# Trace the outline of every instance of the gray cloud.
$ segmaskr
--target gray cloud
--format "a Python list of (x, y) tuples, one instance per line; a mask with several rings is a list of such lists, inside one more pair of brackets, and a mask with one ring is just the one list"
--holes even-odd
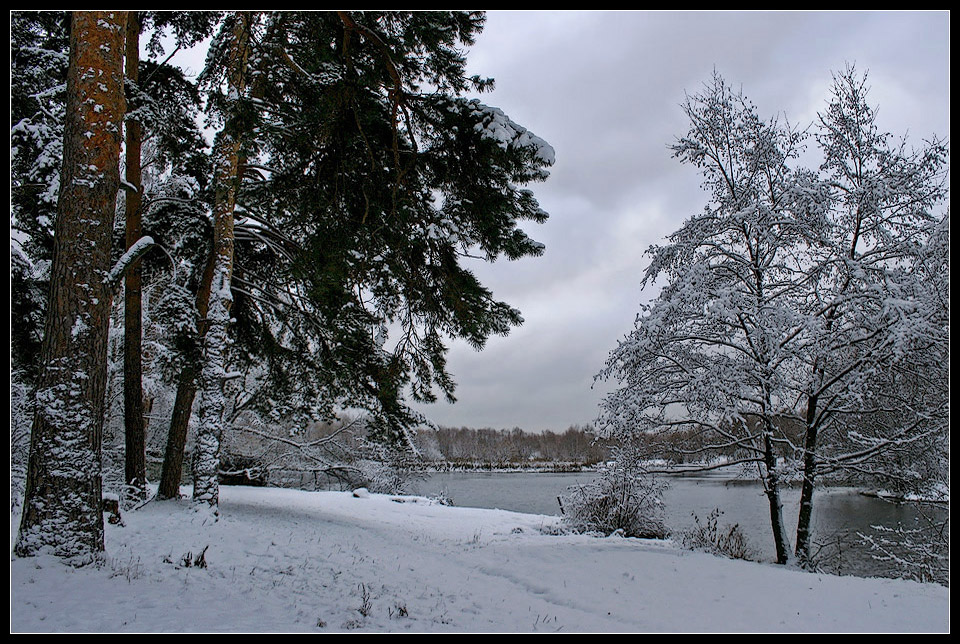
[(454, 342), (448, 363), (458, 385), (456, 405), (441, 403), (419, 408), (438, 424), (560, 430), (594, 419), (602, 390), (590, 387), (608, 352), (632, 325), (639, 303), (654, 293), (640, 291), (646, 251), (705, 203), (695, 171), (671, 159), (668, 145), (687, 128), (680, 104), (717, 70), (732, 84), (742, 87), (764, 116), (785, 112), (791, 123), (805, 128), (828, 99), (832, 73), (851, 63), (870, 74), (873, 102), (879, 105), (879, 127), (899, 135), (909, 130), (912, 139), (949, 134), (949, 14), (945, 12), (490, 12), (485, 30), (467, 56), (471, 72), (497, 79), (496, 91), (480, 97), (552, 144), (558, 155), (550, 180), (532, 187), (551, 220), (526, 230), (548, 246), (544, 257), (476, 266), (475, 271), (495, 294), (523, 311), (526, 324), (506, 338), (493, 338), (481, 353)]

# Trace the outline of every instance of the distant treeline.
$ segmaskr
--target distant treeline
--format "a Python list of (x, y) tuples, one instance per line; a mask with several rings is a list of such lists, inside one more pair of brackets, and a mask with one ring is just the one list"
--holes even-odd
[(595, 439), (589, 426), (574, 425), (561, 433), (546, 431), (540, 433), (526, 432), (518, 428), (510, 430), (485, 428), (481, 429), (442, 427), (436, 430), (423, 429), (417, 433), (417, 443), (422, 455), (428, 462), (445, 464), (454, 467), (487, 467), (502, 468), (525, 467), (558, 467), (563, 468), (595, 465), (608, 459), (609, 449), (607, 445)]
[[(591, 426), (574, 425), (562, 432), (546, 431), (538, 433), (525, 431), (519, 428), (507, 429), (456, 427), (441, 427), (437, 429), (420, 429), (414, 437), (422, 458), (430, 464), (469, 469), (486, 468), (526, 468), (577, 469), (612, 460), (610, 443), (596, 437)], [(666, 435), (657, 433), (635, 436), (633, 443), (637, 453), (649, 458), (676, 464), (711, 462), (718, 458), (735, 460), (743, 456), (735, 447), (710, 449), (703, 431), (691, 426), (688, 430), (676, 430)], [(801, 440), (802, 429), (786, 419), (780, 419), (780, 430), (793, 441), (777, 446), (779, 456)]]

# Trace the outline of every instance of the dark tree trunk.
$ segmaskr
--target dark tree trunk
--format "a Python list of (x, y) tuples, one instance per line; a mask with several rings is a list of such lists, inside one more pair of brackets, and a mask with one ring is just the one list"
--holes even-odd
[(101, 451), (111, 290), (106, 278), (110, 269), (111, 237), (119, 185), (119, 161), (122, 123), (125, 112), (123, 85), (123, 60), (127, 14), (123, 12), (75, 12), (72, 16), (63, 161), (49, 293), (37, 395), (37, 409), (33, 425), (23, 514), (15, 551), (21, 557), (49, 551), (78, 566), (102, 559), (103, 547)]
[(816, 396), (810, 396), (808, 400), (806, 415), (806, 428), (803, 457), (803, 477), (800, 500), (797, 532), (796, 555), (800, 565), (805, 567), (810, 564), (810, 543), (811, 533), (810, 529), (813, 506), (813, 496), (816, 472), (816, 456), (818, 427), (816, 419), (818, 400)]
[[(126, 270), (124, 282), (124, 415), (125, 437), (125, 473), (126, 493), (134, 503), (144, 500), (146, 496), (145, 424), (142, 385), (142, 331), (141, 264), (138, 258)], [(126, 181), (128, 185), (125, 206), (125, 240), (127, 250), (142, 237), (141, 210), (142, 193), (141, 160), (142, 132), (140, 122), (128, 118), (126, 125)], [(135, 87), (138, 81), (140, 21), (136, 11), (130, 12), (126, 34), (126, 78)]]
[(185, 367), (181, 372), (169, 429), (160, 482), (157, 495), (159, 499), (177, 499), (180, 495), (180, 483), (182, 478), (184, 454), (189, 422), (196, 391), (195, 379), (196, 375), (195, 369), (191, 367)]
[[(777, 564), (785, 564), (789, 561), (791, 554), (783, 517), (783, 511), (779, 477), (777, 470), (776, 454), (773, 448), (772, 429), (767, 428), (763, 441), (763, 446), (765, 474), (763, 482), (765, 493), (768, 499), (769, 509), (774, 537), (777, 560)], [(764, 423), (770, 423), (766, 419)]]
[[(197, 389), (198, 368), (194, 365), (187, 365), (182, 369), (178, 382), (177, 392), (170, 424), (158, 493), (159, 499), (177, 499), (180, 495), (180, 483), (182, 478), (184, 454), (190, 418)], [(196, 306), (200, 320), (199, 333), (201, 341), (206, 330), (205, 320), (209, 303), (210, 291), (214, 266), (214, 255), (211, 253), (206, 264), (196, 298)]]
[[(179, 498), (179, 487), (182, 476), (185, 445), (194, 401), (197, 393), (200, 370), (197, 366), (191, 365), (184, 368), (180, 376), (170, 427), (158, 495), (162, 499)], [(203, 343), (209, 325), (207, 321), (215, 263), (218, 258), (215, 245), (206, 265), (196, 300), (196, 305), (200, 318), (199, 338)], [(236, 192), (232, 184), (222, 183), (217, 199), (222, 208), (230, 204), (232, 224), (232, 210), (236, 195), (223, 192), (227, 187)], [(240, 90), (246, 85), (242, 73), (247, 65), (242, 49), (238, 48), (238, 62), (241, 66), (231, 82)], [(240, 153), (240, 146), (236, 145), (236, 162), (232, 173), (239, 174), (239, 167), (244, 164), (244, 159)], [(259, 84), (251, 88), (250, 93), (255, 96), (262, 96), (262, 87), (266, 77), (261, 75)], [(220, 231), (215, 233), (222, 240), (224, 236), (222, 227)], [(237, 33), (234, 37), (247, 38), (243, 33)], [(229, 175), (230, 162), (224, 164)], [(219, 218), (222, 226), (225, 218), (222, 214)], [(241, 133), (235, 133), (237, 142)], [(243, 20), (251, 20), (246, 15)], [(234, 176), (234, 184), (239, 180)], [(232, 258), (233, 251), (231, 247), (230, 253)]]
[[(817, 464), (818, 436), (820, 424), (817, 417), (820, 406), (820, 395), (818, 391), (823, 385), (825, 374), (825, 366), (818, 360), (814, 362), (814, 388), (807, 396), (807, 406), (805, 414), (805, 429), (803, 459), (803, 477), (799, 507), (795, 554), (801, 567), (810, 567), (810, 552), (811, 526)], [(832, 331), (837, 315), (836, 309), (827, 315), (825, 329), (828, 334)], [(851, 260), (855, 257), (856, 242), (854, 241), (850, 251)], [(845, 292), (847, 284), (840, 290)]]

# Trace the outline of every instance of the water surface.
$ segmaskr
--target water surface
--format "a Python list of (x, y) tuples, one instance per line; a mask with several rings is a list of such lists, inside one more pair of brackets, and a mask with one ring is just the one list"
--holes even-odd
[[(856, 533), (874, 534), (873, 525), (913, 528), (926, 524), (918, 506), (908, 503), (896, 503), (864, 495), (851, 488), (821, 488), (815, 493), (812, 526), (815, 544), (821, 547), (824, 563), (833, 572), (866, 576), (890, 574), (890, 564), (876, 561), (861, 543)], [(767, 500), (758, 482), (711, 474), (663, 477), (669, 486), (664, 494), (665, 522), (669, 530), (676, 535), (695, 526), (695, 516), (703, 523), (714, 508), (721, 511), (719, 522), (722, 527), (738, 524), (760, 561), (774, 561), (775, 554)], [(595, 478), (595, 473), (447, 472), (432, 474), (418, 485), (417, 493), (425, 495), (443, 494), (457, 506), (501, 509), (534, 514), (561, 515), (558, 498), (572, 486), (589, 483)], [(800, 491), (798, 486), (783, 489), (784, 519), (792, 541), (795, 535)]]

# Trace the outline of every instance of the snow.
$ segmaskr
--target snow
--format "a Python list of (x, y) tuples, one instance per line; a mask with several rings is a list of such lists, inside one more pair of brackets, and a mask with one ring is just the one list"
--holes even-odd
[[(813, 574), (770, 564), (736, 561), (680, 549), (674, 542), (563, 534), (557, 517), (445, 506), (423, 497), (398, 497), (365, 492), (323, 492), (223, 486), (218, 521), (186, 500), (155, 502), (122, 514), (123, 525), (106, 525), (107, 564), (99, 568), (73, 569), (48, 556), (11, 560), (11, 632), (551, 632), (949, 632), (949, 589), (934, 584)], [(11, 515), (12, 536), (19, 518)]]
[(473, 128), (486, 138), (492, 139), (503, 149), (510, 147), (532, 149), (537, 159), (542, 163), (549, 166), (555, 164), (555, 151), (547, 142), (513, 121), (499, 108), (487, 106), (474, 99), (469, 102), (473, 116), (480, 120)]
[(129, 265), (155, 243), (151, 236), (143, 236), (136, 241), (119, 259), (109, 273), (107, 279), (108, 283), (113, 283), (118, 282), (125, 272)]

